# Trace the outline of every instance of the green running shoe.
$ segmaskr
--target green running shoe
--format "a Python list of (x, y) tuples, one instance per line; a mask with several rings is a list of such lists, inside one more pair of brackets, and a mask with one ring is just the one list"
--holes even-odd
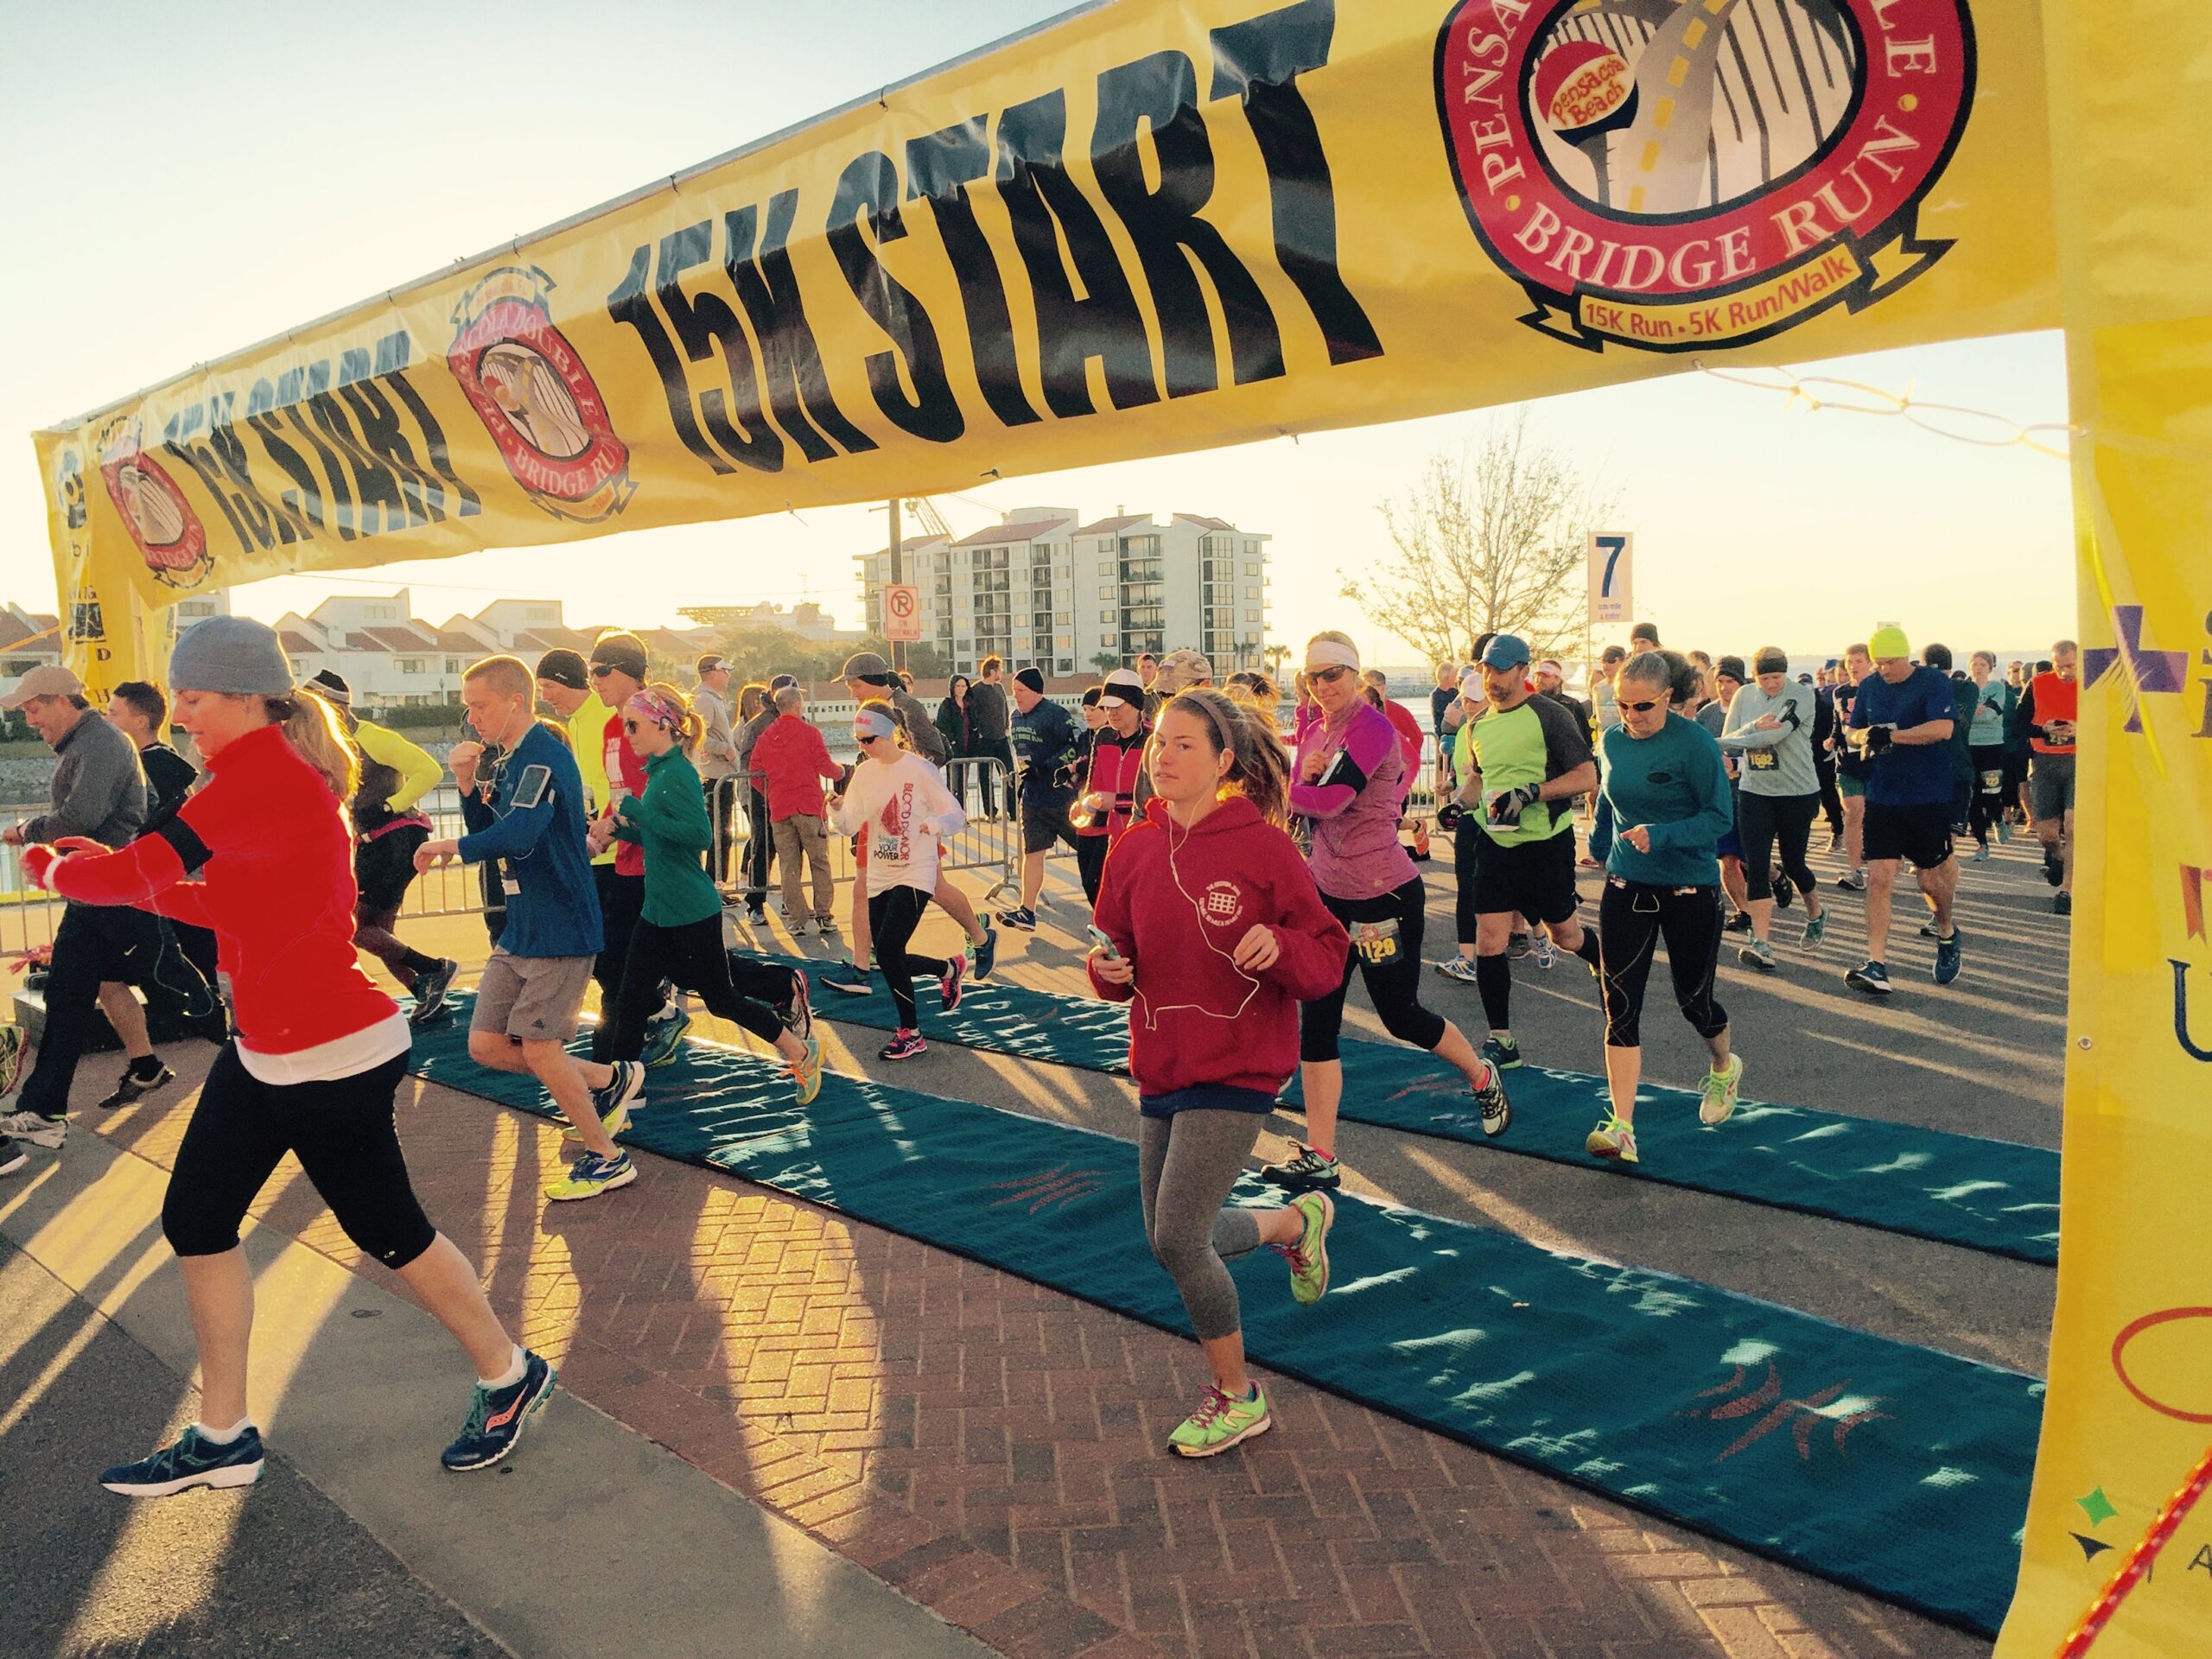
[(1828, 912), (1824, 908), (1818, 916), (1808, 918), (1804, 925), (1800, 942), (1802, 947), (1809, 949), (1820, 944), (1824, 938), (1828, 921)]
[(1241, 1441), (1267, 1431), (1273, 1425), (1264, 1392), (1255, 1382), (1250, 1398), (1239, 1401), (1210, 1386), (1200, 1406), (1169, 1435), (1168, 1444), (1174, 1452), (1188, 1459), (1217, 1455)]
[(1325, 1192), (1313, 1191), (1301, 1193), (1288, 1207), (1304, 1217), (1304, 1228), (1297, 1244), (1271, 1246), (1289, 1264), (1294, 1300), (1301, 1306), (1312, 1306), (1325, 1294), (1330, 1278), (1326, 1240), (1333, 1218), (1334, 1203)]
[(1586, 1138), (1586, 1150), (1593, 1157), (1629, 1164), (1639, 1162), (1633, 1127), (1609, 1112), (1608, 1117)]
[(1727, 1067), (1720, 1072), (1708, 1071), (1701, 1086), (1700, 1122), (1710, 1128), (1723, 1124), (1732, 1116), (1737, 1106), (1738, 1088), (1743, 1071), (1743, 1065), (1739, 1053), (1732, 1053)]
[(804, 1053), (791, 1066), (795, 1084), (797, 1103), (804, 1106), (811, 1103), (820, 1094), (823, 1078), (823, 1063), (821, 1045), (818, 1040), (810, 1037), (804, 1039)]

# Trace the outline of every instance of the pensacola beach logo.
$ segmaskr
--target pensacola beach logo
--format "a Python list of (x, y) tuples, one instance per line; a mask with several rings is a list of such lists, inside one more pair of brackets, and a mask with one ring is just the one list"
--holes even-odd
[(495, 442), (511, 474), (540, 506), (557, 518), (599, 523), (621, 512), (636, 488), (627, 472), (628, 449), (614, 433), (604, 399), (579, 354), (553, 322), (546, 298), (555, 283), (539, 268), (501, 267), (469, 289), (454, 308), (455, 337), (447, 357), (449, 368)]
[(1484, 249), (1525, 289), (1535, 308), (1522, 321), (1593, 352), (1611, 342), (1660, 352), (1749, 344), (1796, 326), (1840, 302), (1857, 312), (1925, 271), (1952, 244), (1918, 237), (1916, 213), (1955, 150), (1973, 100), (1974, 41), (1964, 0), (1463, 0), (1446, 18), (1436, 56), (1438, 109), (1465, 207)]
[(154, 578), (162, 585), (180, 588), (195, 588), (213, 571), (214, 563), (200, 519), (168, 472), (142, 448), (142, 423), (135, 415), (114, 420), (96, 436), (100, 473), (107, 493)]

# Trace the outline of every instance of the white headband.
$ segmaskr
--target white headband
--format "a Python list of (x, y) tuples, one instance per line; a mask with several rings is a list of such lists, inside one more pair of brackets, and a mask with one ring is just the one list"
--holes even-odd
[(1316, 667), (1341, 666), (1357, 671), (1360, 665), (1359, 654), (1354, 646), (1324, 638), (1312, 640), (1306, 648), (1305, 667), (1309, 671)]

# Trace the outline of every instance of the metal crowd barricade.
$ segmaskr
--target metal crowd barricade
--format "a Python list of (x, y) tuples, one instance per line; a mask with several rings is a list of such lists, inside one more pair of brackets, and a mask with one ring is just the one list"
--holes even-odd
[[(939, 868), (947, 874), (980, 873), (992, 879), (984, 900), (990, 903), (1018, 887), (1020, 848), (1011, 812), (1010, 775), (997, 757), (955, 757), (944, 769), (948, 787), (969, 816), (965, 827), (945, 845)], [(765, 884), (754, 884), (755, 837), (766, 837), (772, 847), (772, 827), (754, 811), (754, 802), (766, 800), (765, 778), (756, 771), (749, 775), (747, 789), (737, 791), (736, 810), (718, 817), (714, 830), (717, 853), (729, 860), (713, 868), (731, 872), (731, 880), (717, 882), (728, 903), (762, 903), (782, 890), (781, 869), (772, 855)], [(852, 841), (832, 829), (826, 830), (825, 843), (833, 884), (842, 887), (855, 880)], [(999, 810), (994, 816), (983, 817), (979, 808), (988, 785)], [(811, 893), (811, 873), (802, 870), (802, 892)]]

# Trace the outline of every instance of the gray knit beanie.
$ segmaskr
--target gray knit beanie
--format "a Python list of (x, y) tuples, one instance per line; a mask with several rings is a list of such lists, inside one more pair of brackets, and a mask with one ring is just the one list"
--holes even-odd
[(292, 671), (276, 632), (265, 624), (243, 616), (217, 615), (198, 622), (180, 634), (169, 663), (169, 684), (173, 690), (283, 696), (295, 691)]

